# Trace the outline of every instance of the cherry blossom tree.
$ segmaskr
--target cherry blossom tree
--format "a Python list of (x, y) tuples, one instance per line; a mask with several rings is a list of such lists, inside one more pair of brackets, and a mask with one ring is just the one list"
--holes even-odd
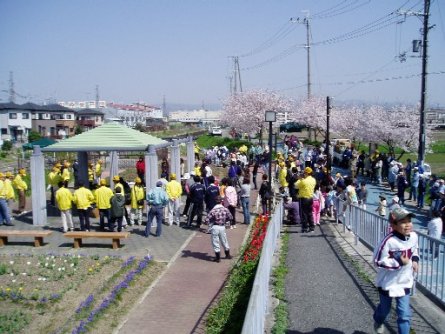
[(265, 120), (265, 112), (269, 110), (280, 112), (278, 111), (289, 112), (292, 108), (292, 103), (290, 99), (271, 91), (263, 90), (253, 90), (231, 95), (225, 102), (223, 106), (222, 122), (226, 124), (237, 132), (255, 134), (259, 133), (263, 128)]

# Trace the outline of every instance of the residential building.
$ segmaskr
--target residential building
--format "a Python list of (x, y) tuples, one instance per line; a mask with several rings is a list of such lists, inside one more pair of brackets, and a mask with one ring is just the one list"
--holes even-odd
[(213, 123), (219, 124), (221, 117), (221, 111), (210, 111), (203, 109), (193, 110), (189, 111), (185, 110), (180, 110), (169, 113), (169, 121), (173, 121), (185, 123), (208, 123), (215, 124)]
[(16, 142), (27, 142), (27, 138), (30, 130), (31, 130), (31, 112), (22, 106), (14, 103), (0, 103), (0, 141), (2, 142), (5, 140)]
[(101, 111), (97, 110), (89, 109), (81, 109), (83, 110), (78, 110), (76, 113), (76, 117), (77, 125), (81, 127), (83, 131), (88, 131), (94, 128), (104, 124), (104, 117), (105, 113)]
[(33, 105), (35, 106), (32, 111), (32, 129), (37, 132), (43, 137), (48, 137), (54, 139), (62, 139), (75, 135), (76, 119), (76, 111), (62, 106), (58, 104), (52, 104), (50, 105), (39, 106)]

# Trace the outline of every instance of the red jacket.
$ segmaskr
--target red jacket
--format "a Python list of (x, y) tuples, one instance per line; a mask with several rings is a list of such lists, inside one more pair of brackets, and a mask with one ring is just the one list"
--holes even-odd
[(143, 161), (137, 161), (136, 166), (137, 172), (140, 173), (145, 173), (145, 162)]

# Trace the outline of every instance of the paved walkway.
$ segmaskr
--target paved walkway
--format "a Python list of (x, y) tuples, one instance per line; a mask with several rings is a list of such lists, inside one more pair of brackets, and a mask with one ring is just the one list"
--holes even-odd
[[(372, 262), (372, 252), (362, 245), (354, 246), (354, 236), (351, 232), (342, 233), (343, 227), (332, 222), (326, 221), (312, 234), (300, 234), (301, 226), (287, 226), (290, 237), (287, 263), (289, 270), (286, 280), (286, 299), (288, 300), (290, 321), (287, 333), (324, 333), (328, 334), (353, 333), (373, 333), (373, 326), (372, 313), (378, 302), (378, 293), (373, 285), (375, 272)], [(445, 319), (443, 310), (439, 308), (417, 291), (415, 296), (411, 300), (413, 315), (412, 327), (416, 333), (445, 333)], [(387, 325), (388, 332), (397, 333), (396, 317), (392, 316)]]

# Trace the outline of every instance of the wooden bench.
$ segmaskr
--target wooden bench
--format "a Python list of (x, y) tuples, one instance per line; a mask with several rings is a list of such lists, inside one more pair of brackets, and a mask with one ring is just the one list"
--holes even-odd
[(7, 244), (8, 240), (8, 237), (14, 236), (21, 237), (34, 237), (34, 246), (36, 247), (40, 247), (43, 243), (43, 238), (51, 235), (53, 231), (41, 230), (0, 230), (0, 247), (2, 247)]
[(97, 232), (77, 231), (72, 232), (67, 232), (63, 235), (68, 238), (73, 238), (74, 242), (73, 247), (76, 248), (80, 248), (82, 245), (82, 238), (105, 238), (112, 239), (112, 248), (117, 250), (120, 246), (120, 239), (126, 238), (131, 234), (128, 232)]

